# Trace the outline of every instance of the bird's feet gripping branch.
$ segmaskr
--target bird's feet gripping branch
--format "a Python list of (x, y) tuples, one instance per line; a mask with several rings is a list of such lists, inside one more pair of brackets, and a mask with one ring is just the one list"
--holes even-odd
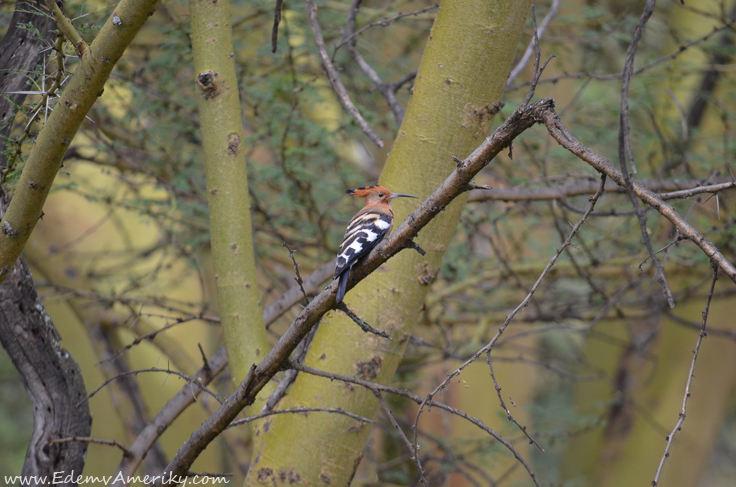
[(401, 197), (417, 198), (417, 196), (392, 192), (383, 186), (369, 186), (345, 191), (346, 193), (365, 199), (365, 206), (351, 220), (339, 249), (336, 264), (334, 279), (339, 279), (336, 297), (336, 302), (341, 303), (345, 295), (351, 268), (355, 265), (360, 258), (368, 254), (386, 235), (390, 234), (394, 220), (394, 216), (391, 206), (391, 202), (394, 198)]

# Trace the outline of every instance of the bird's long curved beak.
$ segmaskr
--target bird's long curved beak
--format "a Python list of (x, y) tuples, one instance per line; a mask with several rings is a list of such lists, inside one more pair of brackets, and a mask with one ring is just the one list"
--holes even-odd
[(392, 193), (390, 199), (393, 199), (399, 197), (418, 198), (417, 196), (407, 194), (397, 193)]

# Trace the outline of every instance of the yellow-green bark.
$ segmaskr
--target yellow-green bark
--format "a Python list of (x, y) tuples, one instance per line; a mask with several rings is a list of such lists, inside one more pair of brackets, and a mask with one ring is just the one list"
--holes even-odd
[(159, 0), (123, 0), (118, 5), (93, 42), (83, 55), (79, 64), (35, 143), (18, 182), (11, 202), (0, 226), (0, 284), (4, 281), (8, 271), (16, 261), (42, 213), (42, 209), (66, 151), (89, 110), (100, 95), (113, 68), (146, 20), (153, 12)]
[[(392, 190), (427, 197), (455, 168), (451, 156), (463, 158), (481, 143), (491, 126), (490, 106), (500, 98), (530, 5), (528, 0), (476, 0), (464, 2), (445, 1), (442, 5), (428, 40), (406, 115), (379, 182)], [(365, 334), (349, 319), (340, 313), (333, 313), (326, 317), (314, 339), (306, 360), (307, 365), (337, 373), (353, 375), (381, 383), (390, 382), (399, 363), (432, 279), (436, 275), (448, 244), (455, 230), (465, 199), (459, 198), (419, 234), (416, 242), (428, 252), (426, 258), (412, 251), (404, 251), (349, 292), (345, 302), (374, 327), (388, 331), (391, 341)], [(255, 452), (246, 485), (279, 484), (298, 477), (312, 485), (347, 485), (354, 474), (370, 429), (346, 417), (327, 413), (313, 413), (308, 415), (279, 415), (269, 419), (263, 432), (263, 448)], [(376, 417), (377, 401), (369, 391), (301, 374), (279, 407), (308, 406), (339, 407), (367, 417)], [(402, 221), (418, 204), (413, 200), (396, 200), (394, 210), (397, 221)]]
[(245, 152), (242, 146), (243, 135), (239, 94), (234, 64), (230, 7), (229, 1), (190, 0), (190, 9), (195, 71), (207, 181), (211, 241), (219, 306), (229, 363), (233, 378), (238, 383), (245, 377), (251, 365), (260, 361), (267, 353), (267, 341), (258, 292), (251, 227)]

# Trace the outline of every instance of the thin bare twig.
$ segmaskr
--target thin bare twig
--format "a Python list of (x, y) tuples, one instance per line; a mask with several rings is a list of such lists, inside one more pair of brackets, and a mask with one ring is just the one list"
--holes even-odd
[(365, 31), (371, 28), (379, 25), (385, 27), (402, 18), (410, 16), (416, 16), (420, 14), (434, 9), (439, 7), (439, 4), (434, 4), (415, 11), (402, 13), (393, 17), (374, 22), (367, 25), (355, 32), (350, 34), (339, 42), (335, 47), (335, 52), (344, 45), (349, 42), (354, 41), (354, 39)]
[(681, 123), (682, 135), (683, 143), (687, 143), (689, 136), (687, 116), (682, 106), (677, 98), (673, 92), (669, 88), (665, 88), (667, 93), (673, 101), (678, 109), (681, 119)]
[(542, 452), (546, 452), (533, 437), (528, 433), (526, 425), (520, 424), (515, 418), (506, 404), (501, 393), (502, 388), (497, 381), (493, 367), (490, 348), (486, 353), (486, 354), (492, 380), (493, 380), (494, 386), (502, 408), (507, 413), (507, 419), (515, 424), (524, 434), (529, 440), (529, 444), (533, 444)]
[[(496, 201), (535, 201), (558, 200), (581, 195), (593, 195), (597, 190), (598, 186), (597, 181), (591, 180), (567, 183), (544, 187), (531, 187), (534, 181), (525, 184), (507, 188), (495, 188), (471, 191), (468, 202)], [(736, 187), (736, 181), (721, 178), (712, 184), (706, 184), (701, 180), (639, 180), (643, 186), (654, 192), (659, 192), (658, 197), (665, 201), (673, 199), (684, 199), (704, 193), (715, 193)], [(615, 181), (607, 181), (605, 193), (627, 193), (626, 187), (618, 185)]]
[[(386, 392), (410, 399), (417, 404), (423, 404), (427, 399), (408, 390), (396, 388), (354, 377), (347, 376), (324, 371), (291, 362), (289, 366), (308, 374), (362, 386), (375, 394), (377, 392)], [(458, 416), (468, 421), (477, 426), (502, 444), (517, 460), (527, 471), (537, 487), (542, 487), (534, 472), (516, 448), (507, 440), (497, 432), (489, 427), (479, 419), (472, 416), (460, 410), (438, 401), (430, 400), (428, 406), (438, 408)]]
[[(702, 324), (688, 320), (680, 316), (669, 310), (666, 310), (667, 317), (677, 324), (683, 326), (696, 330), (700, 330)], [(708, 330), (708, 334), (727, 338), (736, 341), (736, 330), (717, 328), (710, 327)]]
[[(533, 76), (528, 92), (522, 104), (524, 106), (529, 104), (534, 95), (541, 73), (539, 69), (541, 54), (541, 49), (539, 44), (539, 40), (536, 19), (535, 6), (532, 4), (531, 8), (533, 24), (533, 34), (531, 43), (533, 46), (535, 59)], [(511, 150), (510, 152), (510, 158), (511, 156)]]
[(666, 447), (656, 472), (655, 477), (651, 484), (654, 487), (658, 484), (665, 460), (669, 457), (669, 451), (675, 436), (677, 432), (681, 430), (682, 426), (686, 417), (686, 410), (688, 398), (690, 397), (691, 383), (694, 376), (694, 370), (699, 350), (703, 339), (706, 335), (706, 326), (709, 309), (714, 292), (715, 285), (718, 278), (718, 267), (713, 265), (713, 275), (706, 301), (705, 307), (702, 313), (702, 319), (700, 331), (694, 350), (692, 351), (693, 355), (690, 367), (678, 421), (670, 434), (666, 437), (667, 443)]
[[(638, 43), (641, 38), (646, 24), (654, 11), (656, 0), (647, 0), (643, 13), (635, 29), (633, 37), (627, 52), (622, 78), (622, 85), (619, 124), (619, 163), (625, 180), (628, 193), (639, 222), (643, 242), (656, 269), (655, 279), (662, 286), (664, 294), (670, 308), (674, 308), (675, 303), (664, 272), (664, 266), (655, 253), (648, 233), (646, 217), (633, 190), (632, 181), (632, 176), (637, 173), (630, 141), (629, 113), (628, 96), (629, 85), (634, 71), (634, 61)], [(631, 166), (631, 174), (628, 167), (629, 162)]]
[(520, 60), (512, 70), (506, 84), (506, 90), (508, 90), (524, 68), (525, 68), (536, 48), (535, 47), (543, 35), (549, 24), (556, 14), (562, 1), (560, 0), (554, 0), (547, 13), (541, 23), (538, 30), (536, 39), (533, 37), (530, 42)]
[(80, 403), (90, 399), (108, 384), (115, 380), (130, 376), (136, 376), (142, 373), (149, 373), (156, 372), (169, 374), (177, 376), (185, 380), (189, 385), (194, 385), (211, 396), (221, 404), (223, 403), (223, 400), (215, 393), (193, 378), (180, 372), (162, 368), (152, 367), (148, 369), (142, 369), (124, 372), (119, 373), (103, 382), (102, 384), (86, 397), (80, 401)]
[[(417, 411), (414, 424), (415, 432), (414, 444), (417, 448), (416, 429), (423, 410), (432, 400), (434, 396), (446, 387), (454, 377), (458, 376), (465, 368), (477, 360), (482, 354), (491, 352), (494, 346), (519, 311), (525, 308), (541, 283), (555, 263), (560, 255), (571, 242), (594, 208), (596, 203), (604, 191), (606, 176), (604, 173), (601, 178), (599, 190), (590, 200), (590, 204), (586, 212), (576, 224), (562, 245), (548, 263), (526, 296), (520, 303), (506, 318), (504, 322), (489, 343), (480, 349), (454, 371), (446, 376), (444, 380), (431, 392), (427, 395)], [(536, 443), (526, 432), (526, 428), (522, 427), (513, 417), (501, 399), (502, 406), (511, 420), (527, 435), (532, 442)], [(500, 396), (501, 388), (492, 375), (497, 392)]]
[(97, 365), (114, 359), (123, 353), (146, 340), (153, 341), (157, 335), (169, 329), (181, 324), (196, 320), (202, 320), (214, 322), (219, 322), (219, 318), (208, 316), (201, 312), (200, 314), (177, 318), (172, 322), (167, 324), (162, 327), (140, 336), (136, 338), (130, 343), (126, 345), (107, 357), (100, 361)]
[(378, 147), (382, 148), (384, 144), (380, 137), (376, 134), (363, 117), (353, 103), (347, 91), (340, 78), (338, 73), (327, 52), (321, 28), (318, 22), (317, 13), (317, 8), (313, 0), (305, 0), (306, 6), (309, 14), (311, 26), (319, 54), (324, 68), (341, 104), (354, 118), (361, 129)]
[(362, 319), (355, 314), (352, 310), (350, 310), (344, 302), (336, 304), (335, 308), (343, 312), (365, 332), (373, 334), (391, 340), (390, 336), (384, 331), (377, 330), (372, 327)]
[(372, 391), (378, 400), (381, 408), (384, 412), (393, 426), (399, 434), (399, 436), (407, 448), (409, 452), (411, 460), (415, 462), (419, 471), (420, 481), (425, 487), (429, 485), (424, 475), (424, 471), (420, 463), (415, 455), (413, 444), (408, 438), (394, 416), (380, 391), (375, 390)]
[(294, 254), (297, 251), (291, 249), (286, 242), (282, 242), (282, 246), (288, 250), (290, 259), (291, 259), (294, 267), (296, 277), (294, 279), (299, 287), (304, 297), (305, 305), (309, 305), (309, 300), (306, 292), (304, 288), (304, 282), (301, 277), (299, 270), (299, 266), (296, 261)]
[[(288, 370), (281, 381), (270, 395), (262, 409), (261, 413), (271, 412), (278, 402), (282, 399), (290, 385), (296, 380), (298, 373), (296, 370)], [(304, 359), (307, 351), (317, 330), (319, 325), (316, 325), (302, 341), (294, 351), (294, 355), (297, 361), (301, 363)], [(295, 280), (305, 299), (305, 306), (309, 304), (307, 293), (304, 288), (304, 283), (299, 272), (297, 263), (294, 256), (294, 250), (293, 252), (284, 241), (283, 245), (288, 250), (293, 263), (296, 276)]]
[(233, 421), (226, 429), (234, 427), (264, 418), (272, 415), (294, 413), (299, 413), (307, 415), (310, 412), (325, 412), (339, 414), (355, 419), (363, 423), (374, 423), (374, 421), (370, 419), (344, 410), (340, 408), (324, 408), (302, 407), (295, 407), (286, 409), (274, 410), (263, 412), (259, 414), (245, 418), (243, 418)]
[(87, 443), (98, 444), (117, 447), (123, 452), (123, 456), (130, 455), (130, 451), (123, 444), (117, 440), (113, 439), (102, 439), (87, 437), (81, 437), (73, 436), (75, 437), (70, 437), (51, 440), (48, 445), (60, 443), (75, 442), (80, 442)]
[[(397, 99), (396, 93), (401, 86), (405, 83), (406, 76), (394, 83), (385, 83), (374, 69), (370, 66), (357, 49), (355, 37), (353, 34), (355, 30), (357, 14), (362, 0), (353, 0), (351, 7), (348, 12), (346, 23), (346, 31), (344, 35), (346, 40), (342, 41), (340, 45), (347, 43), (351, 55), (358, 66), (373, 82), (384, 97), (399, 127), (403, 121), (405, 111)], [(413, 79), (416, 74), (415, 72), (409, 79)]]
[[(711, 32), (680, 47), (675, 51), (667, 55), (653, 61), (637, 69), (633, 73), (634, 76), (657, 66), (669, 60), (677, 57), (689, 49), (708, 40), (714, 35), (722, 31), (733, 28), (733, 23), (725, 23), (725, 25), (714, 28)], [(610, 80), (622, 78), (622, 72), (603, 74), (584, 72), (563, 74), (540, 79), (538, 83), (556, 83), (561, 80), (566, 79), (573, 79), (588, 78), (598, 80)], [(511, 87), (507, 87), (505, 91), (513, 91), (527, 86), (532, 83), (529, 81), (520, 83)]]

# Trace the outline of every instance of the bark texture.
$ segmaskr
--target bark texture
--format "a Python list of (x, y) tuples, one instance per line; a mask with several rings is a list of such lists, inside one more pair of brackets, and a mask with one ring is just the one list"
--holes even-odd
[[(69, 353), (60, 346), (60, 337), (37, 294), (31, 273), (23, 260), (19, 259), (13, 267), (8, 278), (0, 287), (0, 341), (20, 374), (33, 406), (34, 426), (22, 472), (25, 478), (32, 476), (47, 476), (49, 485), (55, 472), (64, 472), (62, 480), (72, 471), (79, 475), (84, 467), (87, 444), (74, 442), (50, 445), (51, 440), (75, 436), (90, 437), (92, 420), (87, 401), (82, 401), (87, 394), (79, 367)], [(77, 485), (65, 482), (61, 485)]]
[[(428, 40), (405, 117), (379, 182), (393, 191), (415, 194), (424, 199), (435, 191), (455, 168), (452, 156), (464, 158), (477, 147), (489, 131), (497, 102), (501, 96), (530, 5), (529, 1), (493, 1), (443, 2)], [(437, 273), (448, 244), (454, 232), (466, 198), (462, 195), (421, 231), (416, 241), (428, 253), (425, 258), (414, 252), (402, 252), (385, 265), (385, 270), (373, 273), (346, 295), (347, 305), (372, 326), (390, 333), (392, 341), (363, 333), (350, 319), (338, 312), (328, 315), (316, 335), (305, 362), (308, 366), (385, 384), (390, 382), (400, 361), (429, 287)], [(314, 485), (348, 485), (355, 474), (370, 428), (351, 419), (328, 414), (299, 415), (279, 415), (268, 420), (262, 432), (264, 447), (256, 452), (245, 485), (285, 484), (297, 478)], [(375, 417), (378, 403), (373, 394), (360, 388), (348, 388), (343, 384), (301, 374), (279, 407), (339, 407), (365, 417)], [(394, 204), (395, 219), (400, 223), (419, 204), (414, 201), (397, 200)]]
[(257, 283), (250, 213), (246, 163), (238, 85), (234, 66), (230, 5), (229, 1), (190, 0), (190, 6), (195, 72), (207, 181), (211, 241), (219, 306), (229, 363), (233, 378), (238, 384), (244, 379), (251, 365), (259, 362), (266, 355), (268, 348)]

